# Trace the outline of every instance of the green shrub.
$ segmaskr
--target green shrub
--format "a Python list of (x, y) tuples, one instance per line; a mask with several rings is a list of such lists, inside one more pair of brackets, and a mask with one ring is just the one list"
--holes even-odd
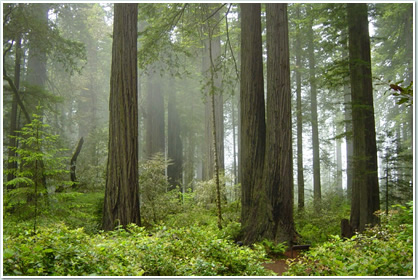
[(229, 240), (219, 238), (219, 232), (215, 226), (198, 227), (194, 226), (172, 229), (162, 226), (150, 232), (141, 227), (131, 225), (125, 230), (121, 228), (114, 231), (91, 235), (84, 233), (83, 229), (72, 230), (62, 224), (57, 224), (52, 227), (40, 227), (36, 236), (29, 231), (22, 231), (17, 235), (5, 235), (4, 240), (3, 260), (4, 264), (4, 275), (20, 276), (25, 275), (34, 276), (99, 275), (103, 276), (132, 275), (136, 276), (143, 275), (174, 275), (199, 275), (204, 276), (227, 275), (272, 275), (272, 272), (264, 270), (260, 263), (265, 260), (265, 252), (262, 246), (257, 246), (253, 249), (238, 246)]
[(302, 276), (407, 276), (413, 274), (413, 239), (412, 214), (412, 208), (405, 207), (391, 213), (387, 216), (380, 212), (381, 224), (367, 230), (361, 234), (358, 234), (347, 240), (343, 240), (338, 236), (333, 236), (331, 240), (315, 247), (305, 253), (303, 257), (294, 262), (289, 263), (289, 270), (283, 275)]
[(321, 211), (316, 210), (312, 202), (307, 203), (303, 211), (301, 212), (295, 210), (295, 224), (296, 230), (300, 235), (299, 243), (304, 244), (309, 244), (313, 245), (320, 244), (327, 241), (332, 236), (341, 234), (341, 220), (350, 216), (350, 206), (344, 198), (333, 192), (328, 192), (323, 195), (321, 202)]
[(165, 160), (163, 154), (156, 154), (153, 158), (141, 163), (139, 167), (139, 181), (141, 204), (141, 216), (143, 224), (149, 227), (160, 223), (170, 214), (177, 213), (181, 211), (180, 193), (178, 189), (167, 191), (170, 188), (167, 177), (165, 174), (165, 170), (169, 162)]

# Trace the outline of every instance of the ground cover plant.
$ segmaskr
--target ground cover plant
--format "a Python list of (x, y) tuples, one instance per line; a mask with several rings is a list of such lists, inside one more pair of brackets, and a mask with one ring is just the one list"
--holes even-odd
[(56, 224), (52, 227), (41, 227), (35, 235), (28, 229), (18, 234), (4, 236), (4, 275), (26, 275), (35, 276), (70, 275), (74, 276), (91, 275), (125, 276), (130, 275), (158, 276), (193, 275), (209, 276), (224, 275), (264, 276), (269, 275), (275, 275), (270, 271), (265, 270), (260, 264), (267, 259), (263, 246), (256, 246), (252, 249), (238, 246), (234, 241), (225, 238), (213, 225), (204, 227), (192, 226), (180, 228), (169, 228), (161, 226), (150, 231), (132, 224), (126, 230), (121, 228), (110, 232), (103, 232), (93, 235), (86, 234), (82, 228), (76, 229), (70, 229), (62, 224)]
[(313, 276), (409, 276), (413, 275), (413, 220), (412, 201), (408, 207), (397, 205), (395, 210), (390, 211), (387, 216), (383, 211), (378, 214), (382, 223), (372, 227), (361, 233), (354, 235), (351, 239), (345, 240), (341, 238), (337, 235), (332, 237), (329, 241), (319, 244), (306, 253), (296, 261), (289, 262), (289, 269), (284, 275)]

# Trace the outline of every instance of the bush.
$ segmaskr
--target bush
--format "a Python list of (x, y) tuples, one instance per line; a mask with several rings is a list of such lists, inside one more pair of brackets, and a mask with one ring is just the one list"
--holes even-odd
[(381, 219), (381, 224), (366, 230), (363, 234), (358, 234), (347, 240), (343, 240), (338, 236), (333, 236), (331, 240), (313, 248), (296, 261), (289, 263), (289, 270), (283, 275), (312, 276), (403, 276), (413, 275), (413, 237), (412, 214), (412, 207), (404, 207), (392, 212), (387, 216), (382, 213), (378, 213)]
[(4, 237), (4, 249), (3, 253), (4, 275), (12, 276), (31, 275), (29, 276), (106, 275), (110, 276), (121, 275), (166, 275), (199, 275), (204, 276), (227, 275), (272, 275), (272, 272), (264, 270), (260, 263), (265, 260), (265, 250), (260, 246), (256, 246), (254, 250), (247, 247), (240, 247), (228, 240), (218, 238), (219, 232), (215, 226), (201, 227), (192, 226), (178, 229), (169, 229), (162, 226), (151, 232), (134, 225), (128, 226), (127, 230), (121, 229), (92, 236), (85, 234), (82, 228), (73, 230), (62, 224), (57, 224), (53, 227), (40, 227), (36, 236), (29, 231), (23, 231), (18, 235), (8, 235)]
[(147, 226), (152, 226), (160, 223), (170, 214), (177, 213), (181, 211), (180, 195), (180, 191), (177, 189), (166, 191), (170, 188), (167, 177), (165, 174), (165, 170), (169, 162), (165, 160), (163, 154), (156, 154), (153, 158), (141, 163), (139, 167), (139, 181), (141, 205), (141, 216), (143, 224)]
[(350, 216), (350, 206), (345, 199), (337, 194), (330, 192), (323, 194), (321, 205), (321, 212), (317, 212), (312, 202), (308, 203), (307, 204), (302, 212), (295, 211), (295, 223), (296, 231), (301, 235), (299, 243), (315, 245), (328, 241), (331, 236), (339, 235), (341, 231), (341, 220)]

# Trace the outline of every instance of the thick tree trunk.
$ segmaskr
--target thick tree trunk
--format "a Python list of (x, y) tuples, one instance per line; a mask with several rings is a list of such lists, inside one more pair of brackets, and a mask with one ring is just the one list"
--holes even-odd
[[(262, 176), (253, 178), (254, 185), (251, 196), (252, 200), (247, 218), (247, 223), (243, 225), (244, 235), (243, 241), (248, 244), (264, 239), (268, 239), (277, 243), (286, 242), (290, 245), (295, 241), (297, 234), (294, 227), (293, 214), (293, 171), (291, 109), (290, 72), (288, 37), (287, 4), (266, 4), (267, 20), (267, 126), (263, 117), (262, 122), (266, 128), (265, 149), (260, 152), (264, 154), (264, 164), (261, 171)], [(264, 108), (259, 106), (260, 112), (253, 112), (261, 117), (264, 112)], [(242, 14), (244, 22), (244, 5), (242, 5)], [(254, 25), (255, 21), (247, 21)], [(243, 55), (246, 49), (242, 47)], [(253, 154), (259, 151), (252, 150)], [(244, 54), (242, 62), (244, 65)], [(241, 29), (244, 31), (244, 24)], [(258, 27), (254, 32), (259, 31)]]
[[(315, 73), (315, 58), (314, 49), (313, 26), (313, 21), (312, 16), (307, 16), (311, 19), (310, 21), (310, 25), (307, 32), (308, 44), (308, 54), (309, 66), (311, 102), (311, 114), (312, 134), (313, 168), (313, 179), (314, 201), (315, 209), (320, 210), (321, 192), (320, 169), (319, 141), (318, 126), (317, 99), (317, 87)], [(307, 13), (311, 12), (310, 7)]]
[[(241, 71), (240, 94), (240, 121), (241, 125), (240, 138), (240, 157), (239, 166), (241, 178), (241, 201), (242, 205), (241, 218), (242, 230), (244, 234), (248, 233), (253, 224), (250, 218), (253, 209), (255, 193), (265, 192), (262, 186), (264, 161), (265, 157), (265, 132), (266, 134), (263, 71), (262, 49), (261, 26), (261, 5), (250, 3), (240, 4), (241, 10), (241, 31), (243, 35), (241, 37)], [(250, 243), (257, 236), (243, 236)]]
[(112, 230), (119, 225), (125, 226), (130, 223), (141, 224), (140, 217), (138, 175), (138, 116), (137, 93), (137, 30), (138, 4), (115, 4), (114, 13), (114, 23), (110, 90), (109, 142), (106, 185), (102, 226), (104, 230)]
[(277, 243), (284, 242), (291, 244), (295, 239), (297, 234), (295, 230), (293, 218), (293, 165), (292, 142), (291, 105), (291, 97), (288, 29), (287, 4), (266, 4), (267, 22), (267, 125), (266, 154), (266, 160), (264, 172), (264, 184), (269, 189), (267, 193), (272, 202), (273, 238)]
[(379, 209), (379, 190), (377, 168), (377, 155), (373, 99), (370, 48), (370, 40), (368, 30), (368, 25), (367, 4), (347, 4), (348, 19), (349, 25), (349, 46), (352, 109), (353, 131), (353, 159), (354, 163), (351, 211), (350, 221), (352, 228), (361, 232), (365, 229), (366, 224), (374, 224), (378, 223), (378, 219), (373, 213)]
[[(296, 110), (297, 116), (297, 169), (298, 191), (298, 209), (301, 210), (304, 208), (305, 195), (304, 194), (304, 183), (303, 156), (302, 135), (303, 131), (302, 126), (302, 110), (301, 87), (301, 67), (302, 69), (301, 61), (302, 57), (301, 40), (301, 36), (300, 32), (299, 23), (297, 23), (297, 27), (296, 42), (295, 46), (296, 50), (296, 84), (297, 106)], [(300, 19), (300, 8), (298, 5), (296, 8), (296, 15), (297, 19)]]

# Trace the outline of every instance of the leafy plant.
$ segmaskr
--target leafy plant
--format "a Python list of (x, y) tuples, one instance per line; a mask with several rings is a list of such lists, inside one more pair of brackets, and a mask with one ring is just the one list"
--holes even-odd
[(286, 242), (285, 242), (277, 244), (269, 240), (266, 239), (262, 240), (261, 245), (263, 245), (265, 249), (267, 254), (272, 257), (277, 257), (283, 255), (286, 250), (288, 246), (287, 246)]
[(180, 201), (180, 193), (178, 189), (173, 190), (168, 192), (169, 186), (165, 170), (169, 162), (165, 160), (163, 154), (156, 154), (153, 158), (140, 164), (139, 169), (139, 180), (141, 204), (141, 215), (144, 225), (151, 226), (159, 223), (170, 214), (179, 212), (181, 208)]
[(297, 260), (293, 262), (289, 262), (289, 270), (283, 275), (312, 276), (404, 276), (412, 275), (413, 271), (413, 233), (411, 209), (406, 207), (404, 209), (393, 211), (387, 217), (383, 212), (378, 213), (381, 219), (381, 224), (367, 230), (361, 234), (358, 234), (347, 240), (342, 239), (336, 235), (326, 242), (313, 248)]
[(18, 233), (5, 236), (3, 256), (4, 268), (4, 275), (13, 276), (29, 275), (34, 276), (74, 275), (127, 276), (131, 275), (138, 276), (199, 275), (204, 276), (227, 275), (272, 275), (272, 272), (264, 270), (261, 264), (265, 259), (265, 252), (263, 246), (257, 246), (253, 249), (246, 247), (240, 247), (231, 241), (219, 238), (219, 232), (215, 225), (199, 227), (195, 226), (173, 229), (161, 226), (149, 231), (135, 225), (129, 225), (126, 230), (122, 228), (109, 232), (102, 232), (92, 236), (85, 234), (82, 228), (72, 230), (62, 224), (56, 224), (51, 227), (40, 227), (37, 235), (32, 235), (28, 231), (20, 229)]

